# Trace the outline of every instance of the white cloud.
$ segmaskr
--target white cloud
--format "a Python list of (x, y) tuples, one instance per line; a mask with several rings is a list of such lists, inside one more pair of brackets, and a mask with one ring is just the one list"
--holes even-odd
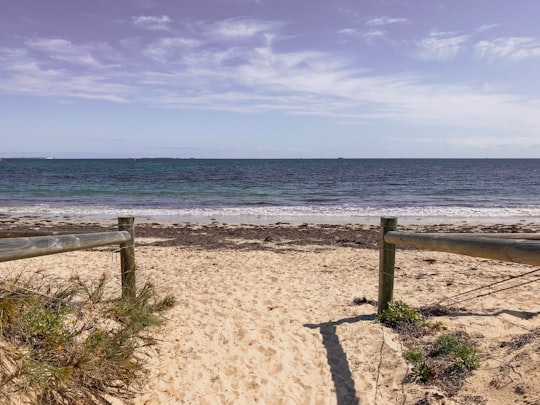
[(163, 15), (164, 16), (140, 16), (132, 17), (133, 24), (141, 28), (151, 30), (163, 30), (167, 31), (170, 30), (169, 24), (173, 21), (167, 16)]
[(101, 65), (95, 57), (91, 54), (92, 46), (86, 45), (81, 46), (75, 45), (70, 41), (56, 38), (50, 39), (40, 39), (26, 40), (27, 47), (35, 51), (38, 51), (45, 54), (51, 59), (95, 67), (97, 67)]
[(225, 39), (241, 39), (250, 38), (266, 32), (271, 31), (272, 24), (268, 22), (262, 22), (257, 20), (247, 19), (227, 19), (229, 20), (224, 20), (217, 23), (212, 27), (211, 32), (214, 36)]
[(21, 61), (10, 64), (6, 69), (10, 74), (9, 80), (4, 80), (0, 81), (0, 89), (10, 93), (18, 93), (49, 97), (53, 96), (82, 98), (87, 99), (103, 100), (115, 102), (125, 102), (127, 98), (128, 87), (123, 85), (112, 82), (101, 76), (85, 74), (79, 74), (63, 70), (51, 69), (43, 69), (35, 61)]
[(143, 54), (157, 61), (164, 63), (176, 60), (178, 62), (183, 54), (188, 50), (192, 48), (196, 48), (204, 43), (202, 41), (195, 39), (180, 37), (171, 37), (167, 38), (162, 38), (155, 42), (150, 44), (143, 49)]
[(338, 34), (348, 36), (356, 36), (360, 34), (361, 33), (357, 30), (352, 28), (346, 28), (341, 30), (340, 31), (339, 29)]
[(519, 62), (528, 59), (533, 59), (540, 58), (540, 41), (534, 38), (528, 37), (506, 37), (502, 38), (498, 38), (490, 41), (488, 40), (481, 41), (476, 44), (476, 52), (480, 58), (485, 58), (489, 60), (500, 59), (506, 60), (512, 62)]
[(393, 18), (386, 16), (381, 16), (383, 17), (374, 18), (367, 21), (366, 24), (368, 26), (374, 27), (392, 24), (399, 23), (403, 23), (408, 22), (408, 19), (404, 18)]
[[(171, 108), (232, 111), (245, 113), (276, 111), (286, 114), (318, 116), (349, 123), (367, 123), (381, 120), (406, 126), (435, 127), (447, 126), (490, 131), (505, 131), (526, 138), (538, 136), (540, 100), (532, 98), (527, 99), (495, 88), (487, 92), (475, 87), (427, 83), (421, 74), (378, 74), (356, 66), (333, 51), (279, 51), (268, 43), (267, 36), (276, 32), (273, 23), (253, 20), (235, 20), (226, 37), (221, 30), (217, 41), (210, 38), (217, 25), (200, 23), (193, 31), (194, 38), (169, 37), (135, 47), (124, 47), (119, 56), (120, 69), (105, 69), (87, 60), (84, 74), (78, 65), (64, 63), (60, 66), (44, 62), (43, 53), (59, 56), (94, 54), (89, 45), (74, 45), (68, 41), (52, 42), (45, 40), (26, 41), (20, 48), (0, 49), (0, 91), (12, 94), (27, 94), (46, 97), (99, 99), (114, 102), (134, 102)], [(469, 37), (453, 33), (437, 33), (430, 36), (432, 43), (424, 44), (431, 58), (447, 60), (457, 54)], [(148, 57), (166, 64), (148, 63)]]
[(387, 36), (387, 31), (379, 29), (370, 29), (367, 31), (362, 31), (350, 28), (346, 28), (339, 31), (338, 30), (338, 34), (344, 37), (348, 37), (357, 38), (357, 37), (362, 38), (369, 44), (373, 44), (378, 40), (383, 38)]
[(540, 117), (537, 113), (540, 104), (540, 100), (526, 100), (516, 95), (494, 92), (486, 93), (477, 88), (459, 86), (423, 84), (422, 77), (414, 75), (377, 75), (360, 69), (351, 69), (346, 62), (321, 52), (304, 52), (276, 53), (271, 48), (261, 47), (243, 54), (245, 64), (228, 67), (218, 63), (223, 58), (209, 54), (192, 61), (188, 69), (165, 75), (147, 72), (145, 80), (162, 90), (159, 95), (153, 96), (146, 101), (176, 108), (213, 109), (249, 113), (275, 111), (296, 115), (326, 116), (337, 120), (357, 123), (381, 120), (422, 127), (443, 126), (509, 131), (522, 136), (537, 136), (536, 128), (540, 126)]
[(386, 35), (386, 31), (378, 29), (370, 29), (370, 30), (362, 34), (363, 38), (369, 43), (372, 43), (376, 40), (382, 38)]
[(436, 33), (431, 33), (429, 37), (423, 39), (417, 43), (418, 47), (417, 56), (423, 60), (430, 60), (447, 61), (455, 58), (470, 37), (469, 35), (456, 35), (456, 33), (440, 32), (434, 32)]
[(477, 30), (478, 33), (485, 32), (485, 31), (489, 31), (498, 27), (499, 27), (499, 24), (482, 24)]

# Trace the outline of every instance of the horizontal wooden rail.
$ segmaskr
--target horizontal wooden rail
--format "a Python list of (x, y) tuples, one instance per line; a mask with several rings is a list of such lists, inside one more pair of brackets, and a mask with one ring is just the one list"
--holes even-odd
[(119, 245), (120, 250), (121, 266), (122, 299), (133, 300), (136, 296), (136, 270), (134, 244), (134, 217), (118, 217), (118, 231), (90, 233), (64, 234), (55, 232), (44, 235), (40, 232), (28, 231), (23, 232), (11, 231), (0, 231), (0, 262), (29, 258), (111, 245)]
[(0, 262), (36, 257), (40, 256), (86, 249), (110, 245), (127, 243), (132, 241), (132, 235), (127, 231), (113, 231), (108, 232), (46, 236), (40, 236), (21, 238), (14, 238), (0, 239)]
[[(467, 236), (480, 237), (491, 238), (512, 239), (538, 240), (540, 240), (540, 233), (438, 233), (435, 235), (450, 236)], [(421, 233), (429, 235), (434, 233)]]
[(26, 237), (47, 236), (56, 235), (69, 234), (73, 234), (73, 232), (68, 233), (66, 232), (53, 232), (31, 231), (0, 231), (0, 239), (5, 238), (17, 238)]
[(387, 309), (389, 302), (393, 299), (395, 254), (396, 245), (404, 246), (427, 250), (451, 253), (524, 264), (540, 266), (540, 234), (526, 233), (511, 233), (507, 234), (495, 233), (422, 233), (397, 232), (397, 218), (393, 217), (381, 217), (379, 277), (379, 289), (378, 314)]
[(389, 231), (384, 236), (385, 242), (392, 244), (417, 248), (427, 250), (461, 254), (470, 256), (531, 265), (540, 265), (540, 241), (536, 241), (523, 239), (506, 239), (486, 236), (478, 237), (474, 234), (464, 235), (451, 234), (419, 233), (412, 233)]

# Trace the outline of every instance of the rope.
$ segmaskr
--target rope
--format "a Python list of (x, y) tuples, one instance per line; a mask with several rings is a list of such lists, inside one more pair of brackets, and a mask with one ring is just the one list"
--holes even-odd
[(540, 277), (535, 278), (537, 279), (527, 281), (522, 283), (497, 290), (482, 294), (477, 295), (473, 297), (462, 299), (464, 300), (458, 301), (460, 302), (464, 302), (477, 298), (482, 297), (511, 289), (519, 287), (525, 285), (540, 281)]
[(540, 277), (517, 285), (512, 286), (497, 290), (467, 298), (459, 299), (459, 297), (481, 290), (492, 287), (496, 285), (504, 283), (508, 281), (523, 277), (540, 271), (540, 268), (518, 275), (509, 277), (505, 279), (482, 286), (457, 294), (453, 296), (442, 299), (437, 304), (453, 302), (456, 303), (468, 301), (477, 298), (497, 293), (498, 292), (507, 290), (538, 281)]
[(379, 363), (377, 369), (377, 375), (375, 385), (375, 395), (374, 399), (376, 404), (378, 403), (377, 398), (378, 396), (379, 382), (381, 371), (383, 359), (383, 351), (385, 343), (385, 340), (384, 327), (381, 322), (381, 324), (382, 341), (379, 353)]

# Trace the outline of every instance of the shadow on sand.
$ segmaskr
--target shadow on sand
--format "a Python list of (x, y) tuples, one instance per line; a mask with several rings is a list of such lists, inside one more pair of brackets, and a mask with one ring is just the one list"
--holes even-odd
[(434, 317), (465, 317), (469, 316), (486, 317), (496, 317), (504, 314), (516, 317), (524, 320), (528, 320), (540, 315), (540, 311), (535, 312), (519, 311), (515, 310), (507, 309), (500, 310), (496, 312), (489, 312), (479, 313), (467, 310), (462, 308), (454, 309), (443, 309), (442, 310), (438, 309), (434, 311), (430, 312), (424, 313), (425, 316)]
[(355, 323), (361, 321), (371, 321), (376, 319), (376, 314), (362, 315), (355, 317), (346, 318), (333, 322), (328, 322), (317, 324), (305, 324), (304, 326), (311, 329), (319, 329), (322, 337), (323, 343), (327, 353), (327, 358), (336, 392), (337, 400), (337, 405), (355, 405), (360, 403), (359, 399), (356, 395), (355, 385), (349, 365), (346, 354), (336, 333), (336, 326), (346, 323)]

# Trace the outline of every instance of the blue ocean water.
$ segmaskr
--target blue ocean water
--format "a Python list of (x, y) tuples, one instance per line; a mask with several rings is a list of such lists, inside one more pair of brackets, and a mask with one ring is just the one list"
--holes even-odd
[(326, 159), (264, 160), (138, 159), (6, 159), (0, 165), (0, 213), (11, 215), (36, 215), (50, 217), (81, 217), (106, 219), (121, 215), (131, 215), (147, 219), (191, 220), (211, 219), (256, 220), (273, 220), (356, 221), (387, 215), (413, 218), (490, 218), (495, 220), (509, 218), (540, 218), (540, 159)]

